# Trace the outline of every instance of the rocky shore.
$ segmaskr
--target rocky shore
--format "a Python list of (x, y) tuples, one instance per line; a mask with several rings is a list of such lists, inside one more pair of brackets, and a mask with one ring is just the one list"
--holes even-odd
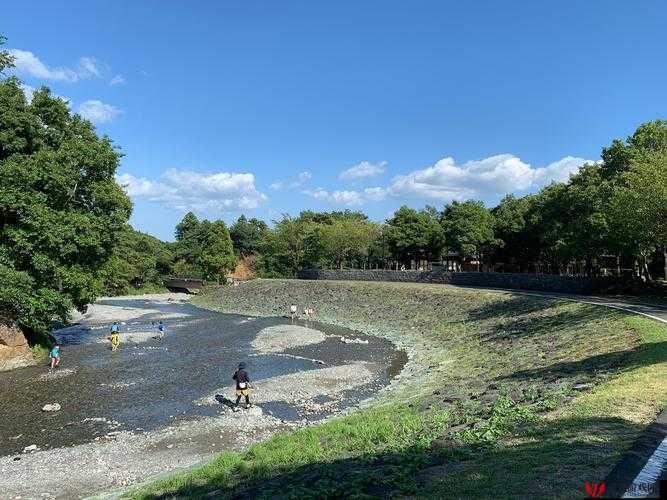
[(33, 365), (35, 364), (32, 354), (25, 337), (21, 331), (16, 325), (6, 322), (0, 321), (0, 372)]

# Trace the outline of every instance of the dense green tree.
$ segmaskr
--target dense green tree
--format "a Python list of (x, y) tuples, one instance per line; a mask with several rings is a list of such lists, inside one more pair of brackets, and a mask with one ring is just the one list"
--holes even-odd
[(257, 254), (268, 231), (268, 226), (264, 221), (254, 218), (248, 219), (242, 214), (235, 223), (230, 227), (230, 233), (235, 251), (241, 255), (250, 255)]
[[(63, 100), (52, 96), (48, 89), (42, 88), (34, 93), (32, 101), (28, 103), (17, 78), (0, 79), (0, 307), (6, 320), (15, 320), (28, 331), (46, 331), (53, 318), (66, 319), (72, 306), (82, 310), (101, 292), (101, 269), (111, 256), (131, 212), (131, 202), (113, 178), (121, 157), (108, 137), (98, 137), (91, 123), (72, 113)], [(5, 53), (0, 59), (0, 70), (4, 69), (9, 60)]]
[[(609, 206), (609, 215), (614, 234), (618, 241), (625, 242), (640, 261), (644, 272), (648, 276), (648, 256), (657, 248), (661, 248), (665, 257), (667, 245), (667, 150), (660, 152), (651, 152), (634, 158), (630, 169), (622, 173)], [(664, 272), (667, 277), (667, 260), (666, 258)]]
[(346, 263), (351, 266), (355, 263), (359, 267), (366, 267), (371, 250), (375, 241), (379, 235), (379, 225), (361, 220), (348, 219), (336, 221), (331, 224), (322, 225), (318, 232), (323, 250), (323, 255), (326, 267), (337, 267), (342, 269)]
[(196, 264), (202, 276), (205, 280), (211, 281), (224, 282), (227, 274), (233, 271), (235, 266), (236, 260), (234, 253), (233, 246), (226, 224), (221, 220), (210, 223), (205, 220), (201, 225), (200, 229), (201, 247), (201, 254), (197, 257)]
[(511, 194), (504, 197), (498, 205), (491, 210), (493, 216), (495, 244), (493, 249), (494, 253), (494, 261), (506, 264), (505, 270), (520, 271), (525, 270), (526, 263), (535, 257), (531, 252), (535, 245), (533, 235), (528, 232), (527, 219), (531, 204), (531, 196), (518, 198)]
[(397, 261), (408, 265), (411, 259), (418, 261), (424, 259), (432, 260), (438, 257), (444, 243), (444, 232), (433, 211), (428, 209), (420, 211), (402, 205), (396, 212), (391, 219), (387, 220), (387, 238), (390, 249)]
[(132, 292), (141, 287), (152, 286), (158, 287), (162, 285), (162, 277), (170, 274), (173, 257), (173, 252), (169, 244), (149, 235), (136, 231), (127, 224), (123, 231), (118, 238), (118, 243), (110, 259), (102, 268), (102, 273), (104, 293), (112, 295), (118, 295)]
[(602, 150), (602, 162), (603, 174), (607, 177), (614, 177), (630, 169), (633, 160), (639, 159), (644, 154), (653, 152), (657, 153), (667, 151), (667, 121), (663, 120), (654, 120), (640, 125), (633, 134), (627, 138), (625, 142), (618, 139), (613, 140), (611, 145)]
[(213, 222), (206, 220), (201, 221), (191, 212), (188, 212), (176, 227), (175, 260), (173, 271), (175, 275), (186, 277), (198, 277), (212, 281), (224, 281), (226, 274), (233, 270), (236, 261), (230, 235), (225, 223), (220, 220)]
[(443, 211), (441, 221), (448, 248), (459, 252), (463, 257), (468, 258), (475, 256), (481, 261), (483, 250), (496, 242), (494, 235), (494, 222), (492, 213), (479, 201), (470, 200), (465, 202), (453, 202), (445, 207)]

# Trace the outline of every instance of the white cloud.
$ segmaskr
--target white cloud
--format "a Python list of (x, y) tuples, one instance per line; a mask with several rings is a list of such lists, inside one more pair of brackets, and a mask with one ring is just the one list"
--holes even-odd
[(349, 205), (347, 206), (361, 205), (369, 201), (381, 201), (387, 196), (387, 189), (380, 187), (367, 188), (362, 191), (352, 190), (339, 190), (329, 191), (321, 187), (314, 190), (304, 190), (302, 193), (317, 199), (325, 201), (332, 204)]
[(351, 167), (343, 171), (339, 176), (340, 179), (345, 180), (355, 180), (373, 177), (381, 174), (385, 172), (385, 167), (387, 162), (382, 162), (374, 164), (367, 161), (363, 161), (358, 164)]
[(126, 84), (126, 81), (122, 74), (117, 74), (109, 81), (109, 85), (113, 86)]
[(100, 70), (95, 59), (91, 57), (84, 57), (80, 58), (78, 66), (74, 69), (65, 67), (50, 67), (44, 63), (32, 52), (19, 49), (9, 49), (10, 54), (15, 58), (14, 63), (16, 70), (20, 73), (41, 79), (74, 82), (83, 79), (95, 77), (100, 77)]
[(296, 180), (277, 180), (270, 184), (270, 188), (274, 190), (291, 189), (297, 188), (302, 186), (306, 183), (311, 180), (312, 176), (311, 172), (307, 171), (303, 171), (298, 174)]
[(597, 163), (591, 160), (587, 160), (577, 157), (567, 156), (559, 160), (548, 165), (548, 166), (535, 169), (534, 176), (534, 184), (539, 187), (545, 186), (553, 182), (567, 182), (572, 174), (574, 174), (585, 164)]
[(77, 112), (84, 118), (89, 120), (94, 123), (104, 123), (109, 122), (118, 116), (121, 112), (118, 108), (112, 105), (104, 103), (98, 100), (89, 100), (82, 103), (78, 108)]
[(364, 189), (364, 195), (367, 200), (372, 201), (381, 201), (385, 199), (388, 193), (387, 189), (382, 187), (372, 187)]
[(395, 177), (388, 191), (393, 195), (408, 195), (445, 200), (457, 200), (490, 196), (498, 196), (512, 192), (522, 192), (542, 187), (553, 181), (565, 181), (585, 163), (590, 163), (589, 160), (568, 156), (545, 167), (534, 168), (512, 154), (502, 154), (479, 160), (469, 161), (459, 166), (451, 156), (440, 160), (432, 166)]
[(221, 212), (255, 208), (268, 199), (265, 195), (257, 190), (255, 186), (255, 176), (251, 173), (236, 173), (220, 172), (212, 174), (205, 174), (184, 170), (170, 169), (165, 172), (160, 181), (154, 181), (144, 178), (139, 178), (129, 174), (116, 175), (116, 179), (119, 185), (123, 186), (128, 195), (134, 198), (144, 198), (150, 201), (159, 202), (174, 208), (204, 212)]
[(78, 76), (81, 78), (88, 78), (95, 77), (99, 78), (101, 76), (99, 68), (95, 59), (91, 57), (82, 57), (79, 63)]

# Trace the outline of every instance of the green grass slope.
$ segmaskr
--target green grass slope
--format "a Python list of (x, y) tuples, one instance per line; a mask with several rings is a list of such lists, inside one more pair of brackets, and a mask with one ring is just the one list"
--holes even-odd
[(515, 294), (420, 284), (259, 280), (238, 286), (211, 290), (196, 299), (200, 305), (227, 312), (263, 315), (285, 314), (290, 304), (316, 308), (318, 320), (393, 339), (409, 352), (410, 360), (397, 384), (380, 395), (369, 408), (308, 428), (276, 436), (241, 453), (224, 453), (204, 467), (148, 485), (130, 495), (136, 498), (170, 497), (273, 498), (405, 497), (570, 498), (583, 496), (584, 482), (600, 482), (641, 431), (667, 403), (667, 328), (647, 319), (596, 306)]

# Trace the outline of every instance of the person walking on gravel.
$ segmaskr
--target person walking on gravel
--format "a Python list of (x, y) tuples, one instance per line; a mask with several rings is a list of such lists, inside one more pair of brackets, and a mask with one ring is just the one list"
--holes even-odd
[(110, 336), (108, 337), (111, 343), (112, 351), (114, 351), (118, 348), (120, 341), (119, 335), (120, 327), (117, 321), (114, 321), (110, 329)]
[(236, 381), (236, 395), (235, 410), (237, 410), (242, 396), (245, 397), (245, 408), (247, 409), (251, 407), (249, 396), (250, 394), (250, 381), (249, 376), (246, 370), (246, 363), (240, 362), (237, 370), (234, 374), (232, 379)]

